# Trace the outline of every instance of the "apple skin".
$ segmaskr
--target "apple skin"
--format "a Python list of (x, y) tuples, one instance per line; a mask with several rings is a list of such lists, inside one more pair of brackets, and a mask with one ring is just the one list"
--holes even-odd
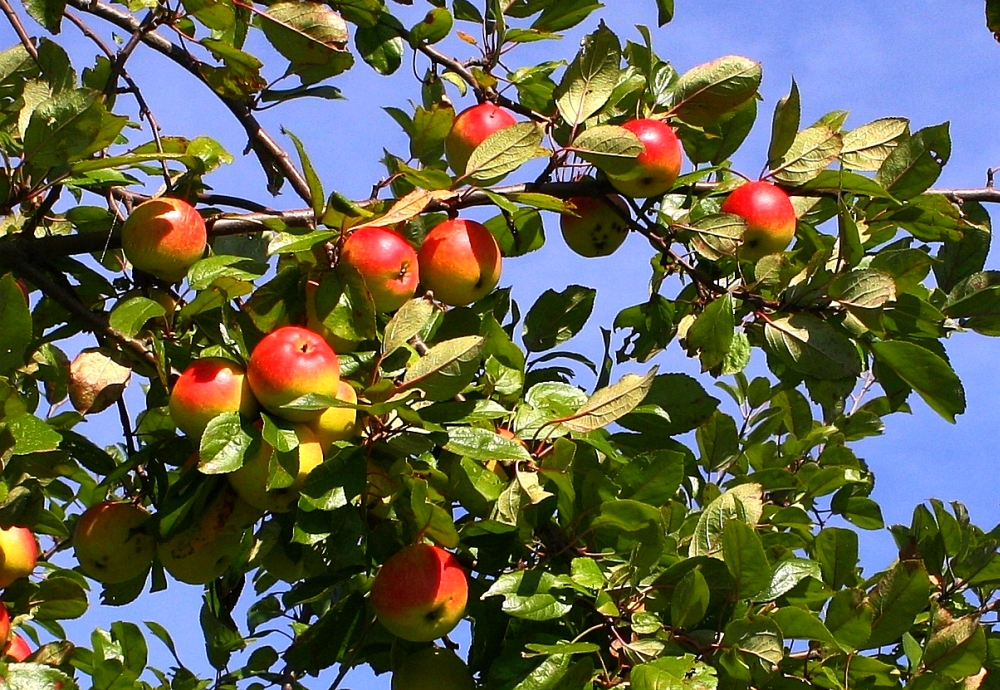
[(85, 511), (77, 524), (73, 538), (74, 550), (82, 570), (91, 578), (107, 584), (121, 583), (140, 576), (151, 566), (155, 553), (155, 540), (148, 534), (136, 531), (151, 517), (147, 510), (134, 504), (111, 501), (106, 501), (92, 506)]
[[(308, 424), (317, 438), (324, 454), (328, 452), (334, 441), (349, 440), (357, 436), (360, 431), (357, 424), (357, 410), (351, 408), (331, 407), (323, 411), (319, 417)], [(357, 403), (357, 395), (353, 387), (345, 381), (341, 379), (336, 398), (341, 401), (353, 404)]]
[(371, 600), (377, 617), (385, 628), (400, 638), (415, 642), (428, 642), (448, 634), (463, 619), (468, 597), (468, 584), (466, 574), (453, 554), (439, 547), (426, 544), (414, 544), (406, 547), (389, 558), (376, 575), (371, 591)]
[(6, 607), (1, 601), (0, 604), (0, 646), (5, 646), (10, 636), (10, 617)]
[(634, 167), (624, 174), (607, 175), (615, 189), (624, 195), (633, 198), (646, 198), (660, 195), (670, 190), (679, 175), (682, 160), (681, 145), (672, 128), (663, 121), (651, 119), (637, 119), (626, 122), (622, 126), (637, 136), (644, 147), (644, 151), (636, 158)]
[(720, 212), (737, 215), (743, 218), (747, 225), (738, 254), (740, 258), (755, 262), (764, 256), (785, 250), (794, 238), (797, 221), (794, 208), (786, 192), (768, 181), (751, 181), (732, 191), (720, 207)]
[(365, 227), (352, 232), (343, 245), (340, 256), (340, 261), (356, 270), (362, 277), (378, 312), (393, 312), (414, 296), (420, 277), (420, 271), (416, 252), (406, 239), (394, 231), (376, 227)]
[(122, 247), (126, 257), (134, 267), (168, 282), (178, 282), (185, 277), (189, 268), (204, 255), (207, 242), (207, 232), (205, 222), (197, 211), (184, 200), (167, 197), (159, 197), (145, 201), (134, 208), (122, 227)]
[(157, 555), (164, 568), (178, 581), (196, 585), (205, 584), (216, 579), (226, 571), (241, 548), (246, 523), (241, 518), (241, 502), (234, 492), (226, 490), (211, 502), (196, 523), (157, 546)]
[(434, 647), (423, 649), (407, 656), (397, 671), (392, 674), (391, 690), (475, 690), (475, 682), (465, 662), (453, 650)]
[(210, 420), (222, 413), (237, 411), (247, 418), (254, 418), (258, 413), (258, 405), (242, 368), (232, 361), (222, 358), (202, 358), (194, 361), (188, 366), (174, 384), (169, 401), (170, 414), (177, 427), (194, 439), (200, 438)]
[[(560, 219), (560, 229), (566, 244), (579, 255), (589, 258), (608, 256), (615, 252), (625, 240), (629, 231), (629, 226), (626, 220), (602, 199), (590, 197), (573, 197), (568, 200), (575, 208), (577, 215), (561, 214)], [(624, 211), (627, 217), (631, 217), (629, 208), (622, 198), (617, 195), (607, 195), (609, 200)]]
[[(460, 176), (465, 175), (469, 158), (475, 149), (493, 133), (515, 124), (516, 120), (508, 111), (491, 103), (483, 103), (464, 110), (455, 119), (451, 129), (445, 139), (445, 151), (446, 157), (453, 171)], [(502, 178), (490, 181), (495, 182)]]
[(502, 256), (496, 240), (485, 226), (477, 222), (463, 219), (451, 219), (438, 225), (427, 234), (418, 254), (423, 285), (434, 293), (435, 298), (448, 305), (461, 306), (470, 304), (490, 293), (499, 281), (502, 270)]
[(322, 409), (304, 410), (282, 409), (282, 406), (308, 393), (314, 393), (332, 397), (336, 396), (339, 383), (339, 360), (335, 352), (320, 335), (300, 326), (284, 326), (268, 334), (256, 345), (249, 359), (246, 374), (250, 387), (260, 404), (270, 412), (284, 419), (295, 422), (303, 422), (320, 417)]
[(33, 570), (37, 562), (38, 548), (33, 533), (29, 529), (22, 527), (12, 527), (8, 529), (0, 529), (0, 587), (7, 587), (16, 580), (29, 575)]
[(243, 466), (238, 470), (227, 475), (230, 484), (240, 498), (250, 505), (262, 511), (279, 512), (289, 512), (297, 501), (301, 490), (309, 473), (323, 462), (323, 450), (315, 434), (306, 424), (292, 425), (299, 440), (299, 465), (298, 472), (292, 486), (267, 490), (267, 485), (269, 464), (273, 449), (266, 441), (262, 441), (257, 452), (245, 458)]
[(3, 650), (3, 655), (11, 658), (18, 662), (24, 662), (30, 656), (32, 652), (28, 644), (24, 638), (14, 633), (10, 638)]
[(358, 348), (361, 342), (348, 340), (339, 337), (324, 325), (316, 313), (315, 295), (320, 283), (315, 280), (308, 280), (305, 288), (306, 302), (306, 328), (320, 335), (336, 353), (341, 354), (353, 352)]

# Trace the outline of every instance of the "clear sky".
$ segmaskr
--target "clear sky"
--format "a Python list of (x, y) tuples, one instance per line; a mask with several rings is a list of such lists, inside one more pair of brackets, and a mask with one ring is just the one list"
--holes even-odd
[[(786, 93), (793, 75), (800, 88), (805, 126), (834, 109), (850, 110), (849, 128), (885, 116), (908, 116), (914, 129), (950, 120), (954, 153), (938, 186), (981, 187), (987, 168), (1000, 164), (1000, 94), (1000, 48), (983, 25), (983, 0), (808, 0), (677, 0), (676, 20), (653, 33), (655, 50), (681, 71), (728, 53), (744, 55), (764, 63), (763, 102), (753, 135), (735, 158), (736, 169), (755, 176), (763, 166), (774, 102)], [(931, 497), (966, 502), (976, 523), (988, 529), (1000, 520), (1000, 508), (992, 485), (998, 461), (995, 438), (1000, 397), (995, 361), (1000, 355), (1000, 342), (970, 333), (953, 337), (947, 348), (967, 390), (968, 410), (955, 425), (946, 424), (913, 395), (914, 415), (888, 417), (886, 434), (856, 446), (877, 475), (875, 497), (882, 505), (887, 523), (908, 522), (914, 505)], [(365, 198), (384, 171), (379, 162), (383, 147), (404, 154), (407, 140), (380, 107), (420, 99), (406, 56), (402, 69), (393, 78), (379, 78), (364, 63), (335, 81), (348, 101), (305, 100), (264, 113), (261, 118), (275, 135), (282, 125), (302, 138), (327, 191), (336, 189), (350, 197)], [(246, 142), (242, 131), (216, 101), (177, 67), (142, 47), (128, 65), (167, 134), (210, 135), (223, 142), (238, 162), (208, 177), (216, 191), (266, 201), (280, 209), (300, 206), (291, 192), (269, 201), (255, 159), (239, 156)], [(632, 236), (619, 253), (606, 260), (586, 260), (569, 254), (558, 239), (536, 253), (506, 263), (502, 285), (516, 285), (514, 296), (525, 310), (542, 290), (578, 283), (598, 288), (597, 307), (590, 327), (570, 345), (595, 357), (600, 355), (599, 325), (609, 325), (619, 309), (645, 299), (650, 250), (641, 238)], [(75, 640), (85, 643), (92, 627), (120, 619), (161, 621), (174, 633), (182, 659), (193, 668), (208, 669), (197, 619), (200, 589), (172, 582), (169, 590), (117, 611), (96, 608), (81, 621), (67, 626)], [(655, 25), (654, 0), (604, 0), (610, 9), (592, 17), (582, 28), (591, 32), (601, 15), (622, 39), (639, 40), (634, 24)], [(551, 59), (572, 59), (580, 31), (563, 41), (534, 44), (510, 56), (513, 67)], [(895, 554), (887, 532), (862, 534), (862, 552), (868, 572), (886, 566)], [(655, 360), (661, 371), (697, 372), (675, 344)], [(348, 688), (388, 688), (388, 676), (348, 675)], [(171, 663), (156, 640), (149, 640), (154, 663), (164, 667)], [(112, 435), (118, 423), (108, 413), (89, 423), (92, 428), (106, 423)], [(82, 70), (92, 53), (86, 47), (74, 53), (74, 66)], [(465, 58), (467, 46), (452, 40), (443, 45)], [(6, 24), (0, 28), (5, 47), (17, 40)], [(410, 15), (420, 18), (430, 5), (418, 2)], [(550, 238), (558, 235), (554, 215), (546, 220)], [(73, 27), (64, 26), (64, 35), (79, 47)], [(326, 688), (331, 679), (325, 677), (306, 685)], [(459, 108), (473, 103), (452, 93)], [(594, 383), (586, 374), (578, 382), (589, 389)], [(995, 250), (988, 265), (1000, 264)]]

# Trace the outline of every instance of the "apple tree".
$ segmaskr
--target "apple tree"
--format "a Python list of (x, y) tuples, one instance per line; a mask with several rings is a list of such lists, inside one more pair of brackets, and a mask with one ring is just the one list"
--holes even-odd
[[(884, 527), (871, 469), (851, 448), (898, 413), (923, 405), (952, 422), (967, 404), (944, 344), (954, 334), (1000, 335), (998, 274), (986, 269), (994, 189), (934, 189), (952, 148), (947, 123), (914, 130), (905, 118), (889, 117), (847, 128), (843, 110), (804, 124), (796, 85), (757, 124), (762, 66), (751, 57), (724, 56), (680, 73), (654, 46), (652, 29), (624, 27), (592, 0), (395, 1), (95, 0), (0, 0), (17, 41), (0, 54), (0, 459), (0, 636), (7, 640), (0, 675), (13, 688), (308, 688), (326, 671), (337, 688), (360, 665), (391, 676), (396, 690), (582, 690), (628, 684), (635, 689), (986, 688), (1000, 680), (1000, 527), (978, 527), (960, 503), (916, 505), (911, 524), (892, 526), (899, 559), (861, 571), (859, 534)], [(368, 199), (350, 199), (318, 177), (303, 139), (265, 130), (259, 112), (339, 96), (338, 76), (363, 69), (372, 83), (410, 68), (415, 102), (386, 110), (410, 142), (406, 151), (388, 151)], [(629, 232), (648, 241), (649, 289), (605, 326), (602, 354), (570, 350), (594, 310), (595, 290), (582, 284), (550, 289), (529, 305), (499, 279), (503, 261), (529, 262), (544, 242), (562, 242), (594, 258), (611, 254)], [(268, 183), (253, 199), (216, 188), (212, 174), (235, 158), (211, 137), (180, 137), (152, 111), (129, 67), (155, 53), (184, 69), (191, 89), (213, 94), (231, 114)], [(124, 620), (69, 641), (61, 622), (86, 615), (89, 591), (108, 608), (166, 589), (195, 586), (205, 591), (199, 616), (214, 677), (146, 666), (148, 644), (174, 645), (166, 626)], [(755, 126), (771, 129), (762, 175), (752, 181), (728, 163)], [(544, 63), (521, 59), (526, 46), (576, 28), (588, 31), (578, 52), (554, 42)], [(116, 444), (104, 444), (81, 422), (110, 408), (121, 422)], [(669, 347), (699, 362), (701, 377), (664, 371), (657, 357)], [(93, 49), (84, 61), (66, 47), (70, 33)], [(647, 0), (669, 24), (673, 0)], [(1000, 26), (1000, 10), (988, 3), (989, 27)]]

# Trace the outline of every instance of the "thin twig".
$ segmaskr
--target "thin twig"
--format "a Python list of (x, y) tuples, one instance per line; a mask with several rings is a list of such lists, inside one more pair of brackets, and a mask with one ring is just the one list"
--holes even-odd
[(0, 0), (0, 8), (7, 18), (25, 49), (34, 61), (38, 63), (38, 53), (36, 48), (26, 31), (18, 16), (7, 0)]

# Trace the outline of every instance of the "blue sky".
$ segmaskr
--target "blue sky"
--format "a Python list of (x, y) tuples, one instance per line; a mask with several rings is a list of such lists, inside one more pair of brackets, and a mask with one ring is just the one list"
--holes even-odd
[[(702, 2), (677, 0), (677, 19), (654, 33), (654, 47), (680, 71), (726, 54), (741, 54), (764, 63), (763, 101), (754, 134), (735, 158), (736, 169), (755, 176), (764, 163), (773, 106), (795, 76), (802, 96), (804, 126), (835, 108), (852, 112), (847, 126), (857, 126), (881, 116), (906, 116), (914, 129), (951, 120), (954, 151), (939, 186), (970, 187), (983, 185), (986, 168), (1000, 164), (1000, 129), (997, 124), (1000, 73), (995, 69), (1000, 49), (983, 25), (983, 0), (880, 0), (753, 0)], [(968, 411), (949, 426), (914, 397), (914, 415), (889, 417), (885, 436), (856, 446), (877, 475), (875, 498), (881, 502), (887, 523), (907, 522), (915, 504), (931, 497), (966, 502), (975, 522), (988, 528), (1000, 520), (1000, 507), (991, 486), (996, 473), (995, 434), (1000, 390), (995, 362), (1000, 355), (999, 341), (972, 334), (954, 336), (947, 346), (968, 394)], [(383, 146), (399, 154), (406, 151), (406, 139), (380, 107), (419, 99), (406, 56), (402, 69), (393, 78), (379, 78), (363, 63), (336, 81), (348, 101), (306, 101), (262, 114), (263, 123), (276, 135), (282, 125), (302, 138), (326, 189), (363, 199), (384, 172), (379, 162)], [(571, 345), (595, 357), (601, 352), (598, 325), (608, 325), (620, 308), (645, 299), (650, 249), (639, 237), (631, 237), (612, 259), (587, 260), (571, 255), (558, 240), (555, 217), (549, 216), (547, 228), (554, 241), (538, 252), (506, 263), (502, 285), (516, 285), (514, 296), (525, 309), (542, 290), (578, 283), (599, 288), (592, 326)], [(263, 177), (254, 159), (240, 155), (246, 140), (222, 106), (171, 63), (141, 47), (128, 66), (167, 133), (194, 136), (205, 133), (222, 141), (238, 161), (208, 178), (216, 190), (266, 201), (279, 209), (300, 206), (290, 191), (275, 200), (265, 200)], [(174, 634), (183, 661), (194, 668), (207, 669), (197, 618), (200, 589), (171, 582), (170, 589), (122, 610), (95, 610), (78, 623), (67, 626), (74, 638), (85, 643), (91, 628), (119, 619), (162, 621)], [(612, 10), (592, 17), (582, 28), (590, 32), (601, 15), (623, 39), (639, 40), (634, 24), (655, 25), (654, 0), (605, 0)], [(513, 66), (545, 59), (572, 59), (580, 31), (562, 41), (534, 44), (510, 57)], [(894, 555), (887, 532), (862, 534), (862, 550), (868, 571), (885, 566)], [(655, 360), (662, 371), (697, 372), (675, 344)], [(349, 675), (347, 687), (388, 688), (388, 676)], [(68, 24), (63, 34), (81, 49), (74, 52), (74, 64), (82, 70), (91, 54)], [(113, 435), (116, 420), (107, 413), (89, 423), (92, 430)], [(150, 640), (153, 661), (163, 668), (171, 663), (157, 642)], [(444, 44), (464, 58), (468, 47), (455, 41)], [(6, 24), (0, 28), (5, 47), (16, 40)], [(408, 11), (415, 20), (430, 6), (419, 3)], [(472, 105), (471, 96), (461, 101), (453, 91), (458, 107)], [(579, 383), (589, 388), (593, 381), (584, 376)]]

